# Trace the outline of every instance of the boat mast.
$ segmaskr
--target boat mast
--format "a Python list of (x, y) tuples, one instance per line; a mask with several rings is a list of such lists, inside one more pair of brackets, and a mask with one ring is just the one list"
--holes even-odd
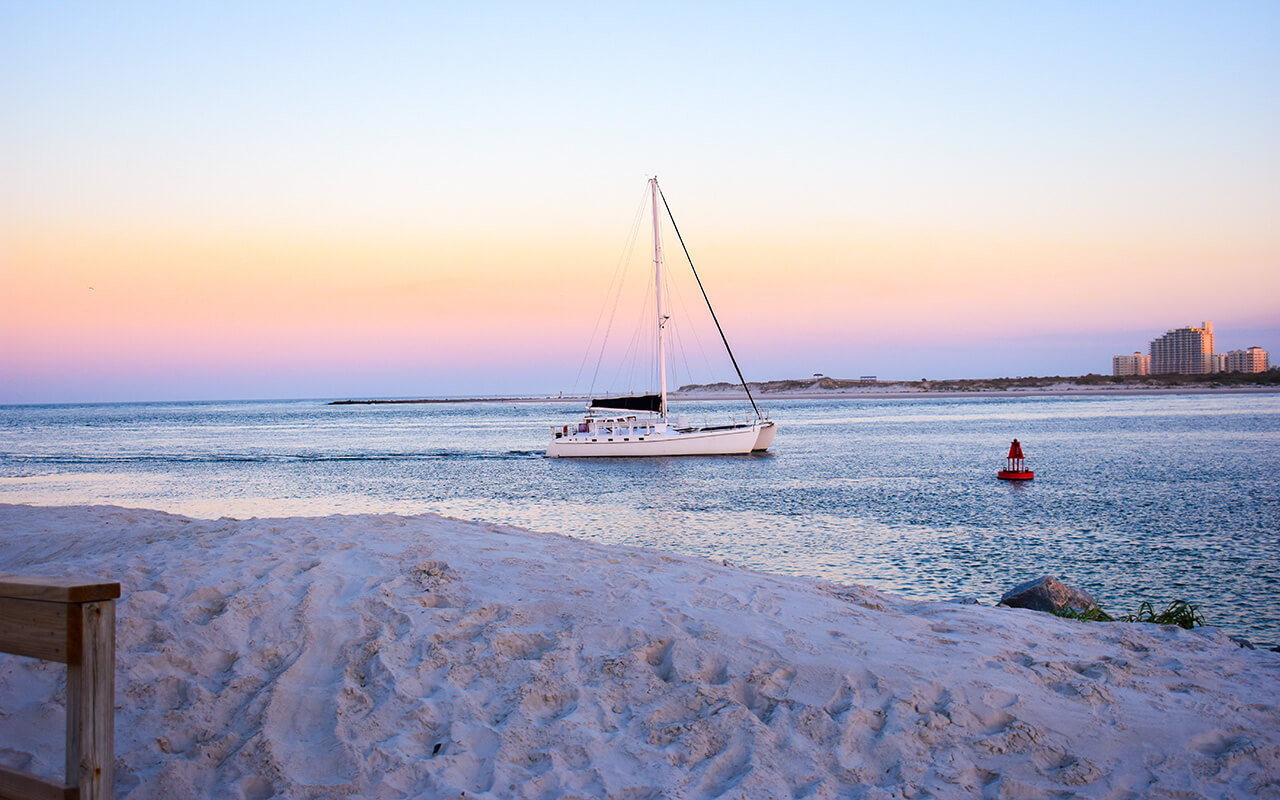
[(663, 303), (662, 258), (658, 203), (660, 193), (656, 176), (650, 179), (652, 201), (654, 255), (655, 294), (656, 300), (658, 361), (661, 397), (660, 414), (664, 420), (667, 415), (667, 382), (665, 340), (664, 334), (665, 324), (668, 316), (664, 315)]

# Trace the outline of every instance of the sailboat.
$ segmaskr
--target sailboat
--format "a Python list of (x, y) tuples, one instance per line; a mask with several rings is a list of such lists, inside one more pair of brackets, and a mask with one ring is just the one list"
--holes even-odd
[(666, 352), (666, 326), (669, 319), (663, 304), (663, 261), (659, 207), (660, 199), (688, 259), (688, 252), (655, 177), (649, 179), (653, 224), (653, 263), (656, 306), (657, 366), (660, 388), (659, 394), (592, 399), (581, 422), (554, 428), (546, 453), (547, 457), (625, 457), (744, 454), (767, 450), (776, 435), (776, 424), (760, 411), (738, 366), (695, 269), (694, 276), (755, 415), (751, 421), (698, 427), (684, 424), (681, 419), (670, 416), (668, 402)]

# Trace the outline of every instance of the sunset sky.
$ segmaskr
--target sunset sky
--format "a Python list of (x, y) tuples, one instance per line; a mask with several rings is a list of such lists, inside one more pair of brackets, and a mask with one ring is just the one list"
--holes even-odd
[(1168, 328), (1213, 320), (1220, 351), (1258, 345), (1280, 355), (1280, 3), (1103, 2), (989, 3), (365, 3), (7, 3), (0, 17), (0, 402), (527, 394), (589, 389), (574, 383), (649, 176), (657, 173), (748, 378), (763, 380), (814, 374), (912, 379), (1109, 372), (1112, 355), (1140, 350)]

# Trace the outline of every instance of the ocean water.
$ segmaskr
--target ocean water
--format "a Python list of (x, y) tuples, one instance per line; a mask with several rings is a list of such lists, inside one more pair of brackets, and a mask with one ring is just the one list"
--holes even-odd
[[(541, 456), (551, 428), (577, 419), (578, 405), (567, 403), (478, 403), (331, 407), (322, 401), (116, 404), (0, 407), (0, 502), (61, 505), (95, 503), (152, 508), (206, 518), (428, 511), (730, 561), (749, 568), (868, 584), (912, 597), (939, 599), (971, 596), (990, 604), (1015, 583), (1050, 572), (1088, 590), (1111, 612), (1130, 613), (1145, 599), (1160, 605), (1179, 598), (1198, 604), (1210, 623), (1263, 643), (1280, 643), (1280, 394), (1203, 394), (1111, 397), (928, 397), (908, 399), (770, 400), (766, 406), (781, 428), (768, 455), (656, 459), (547, 459)], [(1013, 437), (1021, 439), (1036, 480), (1019, 486), (995, 479)], [(682, 410), (694, 421), (740, 410), (712, 403), (686, 403)]]

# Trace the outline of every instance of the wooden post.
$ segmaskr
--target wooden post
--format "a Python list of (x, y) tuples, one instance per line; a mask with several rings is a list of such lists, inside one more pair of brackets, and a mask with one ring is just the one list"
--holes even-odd
[(120, 596), (120, 583), (82, 583), (69, 580), (36, 579), (19, 576), (0, 576), (0, 651), (68, 664), (67, 690), (65, 786), (16, 770), (0, 767), (0, 798), (18, 800), (33, 798), (62, 798), (66, 800), (109, 800), (113, 795), (114, 731), (114, 647), (115, 599)]
[(110, 600), (78, 604), (81, 630), (81, 661), (68, 664), (67, 692), (66, 783), (80, 787), (80, 800), (109, 800), (113, 797), (112, 786), (114, 754), (114, 649), (115, 601)]

